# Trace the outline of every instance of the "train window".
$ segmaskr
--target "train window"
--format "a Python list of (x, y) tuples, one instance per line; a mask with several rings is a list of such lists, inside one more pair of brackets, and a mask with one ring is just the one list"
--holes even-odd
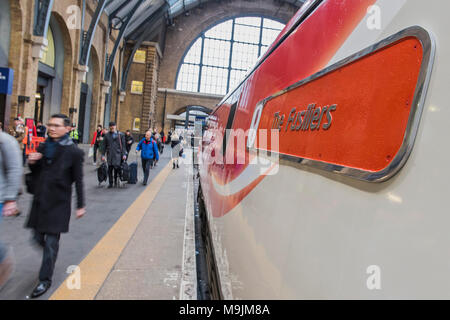
[(230, 129), (232, 129), (232, 127), (235, 115), (237, 104), (237, 102), (230, 107), (230, 110), (223, 138), (223, 143), (222, 152), (224, 157), (226, 153), (226, 149), (228, 142), (228, 134)]

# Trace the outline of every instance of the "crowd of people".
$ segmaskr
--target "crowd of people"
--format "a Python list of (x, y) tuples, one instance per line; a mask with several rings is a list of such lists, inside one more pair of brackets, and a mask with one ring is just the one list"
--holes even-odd
[[(23, 191), (22, 181), (24, 174), (23, 166), (28, 162), (29, 172), (25, 174), (25, 190), (33, 196), (31, 208), (25, 227), (32, 229), (32, 244), (42, 249), (43, 257), (37, 283), (29, 297), (34, 298), (41, 296), (50, 288), (59, 248), (60, 234), (68, 232), (71, 213), (72, 185), (75, 184), (76, 196), (76, 219), (84, 216), (86, 212), (83, 177), (84, 152), (77, 146), (80, 141), (80, 136), (76, 127), (65, 114), (53, 114), (46, 127), (40, 122), (25, 123), (20, 117), (14, 119), (14, 124), (7, 134), (0, 123), (0, 217), (14, 217), (20, 214), (17, 204), (18, 197)], [(117, 130), (116, 122), (109, 122), (109, 130), (99, 124), (91, 141), (93, 164), (97, 166), (98, 159), (107, 164), (108, 170), (109, 189), (117, 186), (121, 167), (128, 159), (135, 140), (129, 129), (124, 133)], [(163, 129), (160, 133), (149, 129), (135, 147), (136, 160), (140, 151), (143, 175), (142, 184), (147, 185), (150, 169), (156, 166), (164, 149), (164, 144), (171, 144), (173, 168), (179, 168), (179, 158), (183, 152), (181, 142), (183, 138), (175, 132), (169, 132), (166, 140)], [(13, 258), (10, 250), (0, 241), (0, 289), (7, 281), (13, 271)], [(32, 136), (39, 143), (37, 149), (26, 149)]]
[[(109, 131), (99, 124), (91, 142), (93, 161), (93, 165), (97, 167), (97, 159), (100, 154), (101, 161), (107, 163), (108, 171), (108, 188), (118, 187), (123, 163), (128, 160), (132, 146), (135, 141), (129, 129), (124, 133), (117, 131), (117, 127), (115, 122), (109, 122)], [(148, 129), (144, 137), (138, 141), (135, 151), (137, 159), (137, 153), (140, 152), (143, 175), (142, 185), (147, 185), (148, 178), (150, 169), (156, 166), (159, 160), (159, 157), (163, 152), (166, 141), (163, 129), (159, 133), (154, 130)]]

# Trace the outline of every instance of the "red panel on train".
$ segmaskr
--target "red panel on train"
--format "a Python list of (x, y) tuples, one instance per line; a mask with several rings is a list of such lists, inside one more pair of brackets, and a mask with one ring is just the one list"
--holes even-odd
[(259, 127), (261, 129), (280, 128), (280, 153), (283, 154), (375, 172), (387, 167), (394, 158), (403, 142), (422, 61), (423, 49), (420, 40), (409, 37), (362, 58), (278, 96), (268, 101), (264, 107)]

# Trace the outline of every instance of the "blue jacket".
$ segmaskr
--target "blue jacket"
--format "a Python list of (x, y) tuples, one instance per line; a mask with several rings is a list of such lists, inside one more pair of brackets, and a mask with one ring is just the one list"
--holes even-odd
[(151, 138), (150, 141), (146, 141), (144, 137), (139, 143), (136, 149), (136, 151), (138, 151), (142, 150), (141, 153), (141, 158), (146, 159), (154, 159), (159, 160), (159, 154), (156, 142)]

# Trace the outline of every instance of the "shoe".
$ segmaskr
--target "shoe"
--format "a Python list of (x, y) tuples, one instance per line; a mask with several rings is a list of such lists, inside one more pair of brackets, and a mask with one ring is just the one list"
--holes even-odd
[(175, 169), (175, 163), (173, 163), (173, 169)]
[(8, 254), (1, 264), (0, 265), (0, 288), (5, 284), (10, 277), (14, 270), (14, 261), (11, 254)]
[(142, 185), (146, 186), (148, 184), (146, 182), (142, 182)]
[(178, 162), (176, 166), (178, 169), (179, 167)]
[(50, 288), (51, 284), (47, 282), (40, 282), (35, 288), (31, 294), (30, 297), (32, 298), (36, 298), (42, 295), (47, 292), (48, 289)]
[(108, 187), (108, 189), (113, 188), (113, 185), (111, 184), (109, 185), (108, 185), (107, 189)]

